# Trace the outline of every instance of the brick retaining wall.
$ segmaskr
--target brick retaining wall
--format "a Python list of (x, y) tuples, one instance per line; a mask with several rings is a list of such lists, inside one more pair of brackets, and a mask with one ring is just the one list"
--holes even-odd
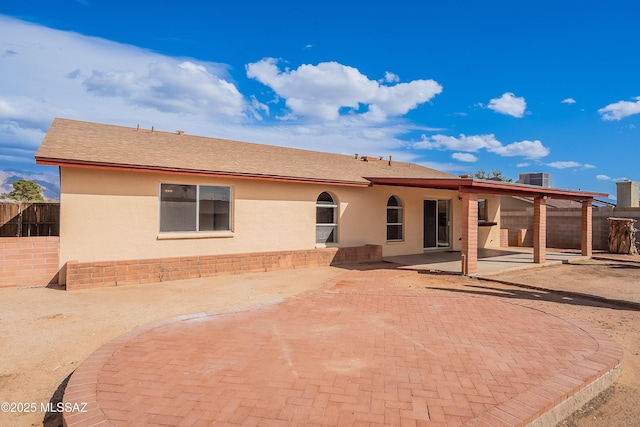
[(55, 236), (48, 237), (0, 237), (0, 287), (44, 286), (58, 283), (58, 256), (59, 238)]
[(378, 245), (366, 245), (355, 247), (251, 253), (186, 257), (95, 262), (68, 262), (66, 266), (66, 290), (73, 290), (134, 284), (150, 283), (221, 275), (315, 267), (368, 262), (378, 262), (382, 260), (382, 247)]

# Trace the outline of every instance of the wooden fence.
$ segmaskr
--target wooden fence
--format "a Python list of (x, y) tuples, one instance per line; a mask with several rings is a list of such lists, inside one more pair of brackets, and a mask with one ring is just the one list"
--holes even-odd
[(47, 236), (59, 236), (60, 210), (60, 203), (39, 203), (25, 204), (9, 202), (4, 202), (0, 204), (0, 237), (24, 237)]

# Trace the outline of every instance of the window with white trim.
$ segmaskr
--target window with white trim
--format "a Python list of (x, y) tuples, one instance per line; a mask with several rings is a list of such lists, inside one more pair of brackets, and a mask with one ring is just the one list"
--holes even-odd
[(403, 208), (401, 200), (397, 196), (393, 195), (388, 198), (386, 216), (387, 214), (387, 241), (399, 241), (403, 240)]
[(327, 192), (323, 192), (318, 197), (316, 203), (316, 243), (322, 244), (327, 243), (337, 243), (337, 238), (338, 226), (337, 222), (338, 214), (338, 205), (331, 194)]
[(231, 205), (232, 191), (231, 187), (223, 186), (188, 185), (162, 183), (160, 187), (160, 232), (180, 232), (231, 231)]

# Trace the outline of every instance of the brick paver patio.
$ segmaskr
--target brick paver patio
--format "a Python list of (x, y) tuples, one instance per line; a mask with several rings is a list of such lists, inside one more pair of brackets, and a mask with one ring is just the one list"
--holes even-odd
[(392, 277), (408, 273), (397, 270), (349, 271), (323, 290), (307, 292), (293, 298), (250, 308), (185, 316), (137, 329), (102, 347), (79, 366), (69, 381), (63, 400), (68, 404), (87, 402), (86, 412), (65, 412), (67, 426), (148, 425), (202, 426), (213, 425), (245, 426), (458, 425), (525, 425), (578, 393), (590, 390), (598, 379), (620, 369), (622, 349), (605, 335), (524, 306), (487, 297), (453, 296), (427, 296), (391, 285)]

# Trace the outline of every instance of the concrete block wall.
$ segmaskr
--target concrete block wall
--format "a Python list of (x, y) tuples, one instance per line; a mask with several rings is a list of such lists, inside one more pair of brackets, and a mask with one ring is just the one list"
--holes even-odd
[(66, 266), (66, 290), (73, 290), (124, 285), (149, 283), (224, 275), (336, 265), (370, 262), (378, 262), (382, 260), (382, 247), (378, 245), (366, 245), (355, 247), (314, 249), (308, 250), (284, 251), (221, 255), (116, 261), (98, 262), (69, 262)]
[[(502, 229), (508, 230), (508, 240), (509, 246), (527, 246), (532, 247), (533, 243), (532, 235), (533, 227), (533, 208), (519, 209), (521, 208), (501, 208), (501, 214), (500, 225)], [(527, 237), (527, 233), (529, 238), (528, 238), (523, 245), (522, 242), (519, 238), (523, 239)], [(520, 231), (525, 229), (525, 232)], [(526, 232), (528, 229), (529, 233)]]
[[(547, 209), (547, 247), (554, 248), (570, 248), (577, 249), (581, 247), (582, 209)], [(637, 220), (636, 228), (640, 228), (640, 208), (617, 208), (599, 207), (592, 210), (592, 242), (594, 250), (608, 250), (608, 239), (609, 227), (607, 218), (611, 217), (626, 218), (632, 218)], [(518, 232), (522, 229), (533, 231), (533, 208), (520, 209), (514, 208), (504, 208), (501, 212), (501, 229), (508, 229), (509, 246), (518, 246)], [(525, 246), (531, 246), (531, 242), (525, 239)]]
[(0, 237), (0, 287), (45, 286), (58, 283), (58, 257), (59, 239), (56, 235), (48, 237)]
[(554, 209), (552, 210), (547, 210), (548, 224), (548, 247), (565, 248), (581, 248), (582, 218), (582, 213), (581, 209)]

